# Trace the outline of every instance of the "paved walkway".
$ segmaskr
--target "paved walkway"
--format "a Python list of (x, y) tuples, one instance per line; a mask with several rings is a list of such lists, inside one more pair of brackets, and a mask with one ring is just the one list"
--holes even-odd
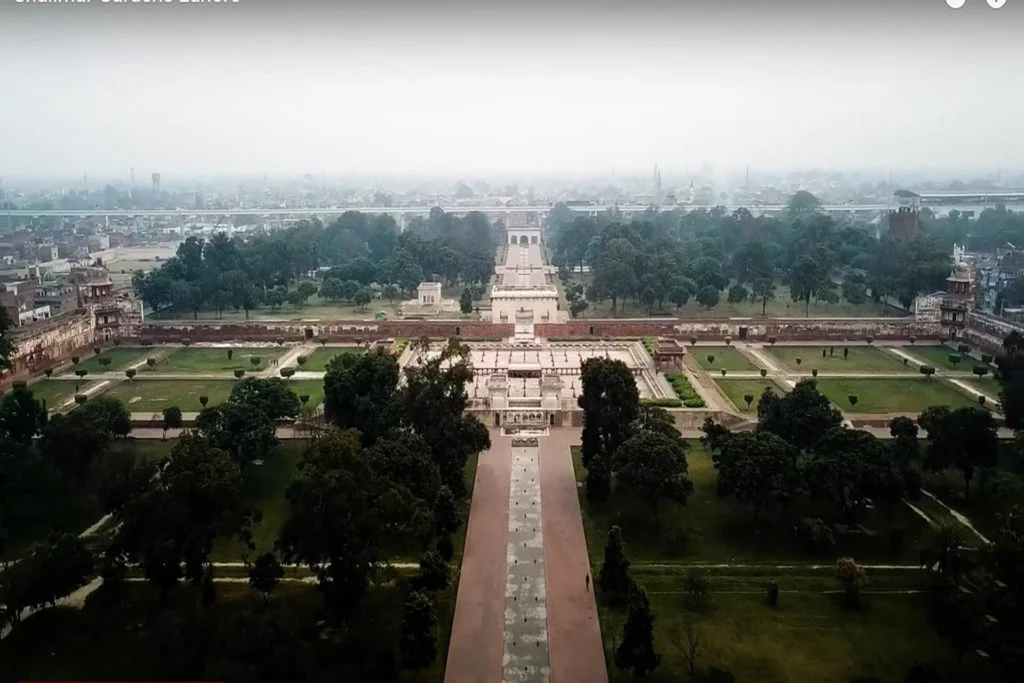
[(581, 432), (578, 428), (551, 429), (549, 436), (540, 439), (540, 469), (543, 518), (544, 548), (548, 594), (547, 600), (551, 677), (552, 683), (607, 683), (607, 670), (592, 580), (588, 590), (585, 579), (590, 567), (571, 455), (570, 446), (580, 443)]
[(468, 524), (445, 676), (445, 683), (495, 683), (502, 680), (506, 584), (508, 555), (507, 548), (510, 492), (511, 441), (496, 430), (491, 430), (491, 449), (479, 457)]

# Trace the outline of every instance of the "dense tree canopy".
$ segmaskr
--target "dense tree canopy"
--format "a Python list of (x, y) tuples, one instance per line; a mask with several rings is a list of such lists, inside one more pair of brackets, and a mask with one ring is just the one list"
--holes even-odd
[(484, 214), (475, 211), (461, 217), (435, 209), (428, 219), (415, 218), (406, 231), (400, 232), (393, 218), (348, 211), (326, 227), (319, 220), (299, 222), (294, 228), (232, 237), (219, 232), (209, 239), (191, 236), (180, 245), (176, 255), (151, 273), (136, 272), (131, 280), (136, 294), (155, 311), (170, 308), (197, 316), (201, 310), (245, 310), (246, 316), (261, 305), (276, 309), (286, 303), (301, 307), (315, 294), (329, 301), (345, 300), (363, 307), (391, 285), (410, 295), (421, 281), (435, 279), (449, 285), (486, 283), (493, 272), (495, 248), (500, 244), (501, 227), (492, 225)]
[(876, 237), (874, 226), (852, 219), (838, 220), (819, 212), (820, 202), (808, 192), (798, 192), (790, 201), (790, 210), (780, 215), (755, 217), (744, 208), (730, 214), (720, 207), (710, 209), (650, 211), (627, 222), (612, 211), (597, 217), (582, 217), (555, 207), (549, 216), (553, 261), (568, 275), (568, 269), (590, 265), (594, 280), (584, 299), (574, 297), (581, 312), (584, 304), (610, 300), (614, 311), (622, 300), (630, 299), (650, 309), (669, 302), (679, 307), (693, 297), (709, 310), (725, 299), (734, 305), (746, 299), (762, 304), (762, 312), (776, 295), (776, 285), (785, 284), (790, 298), (807, 308), (811, 302), (837, 303), (841, 297), (856, 305), (870, 297), (878, 302), (889, 296), (908, 307), (918, 293), (943, 289), (951, 264), (952, 243), (963, 234), (946, 229), (948, 220), (926, 220), (923, 234), (904, 242)]

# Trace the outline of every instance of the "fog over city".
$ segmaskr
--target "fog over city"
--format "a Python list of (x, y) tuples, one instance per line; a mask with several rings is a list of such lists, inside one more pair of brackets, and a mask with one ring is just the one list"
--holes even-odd
[(1011, 1), (998, 11), (977, 0), (954, 12), (941, 0), (852, 3), (657, 2), (635, 3), (394, 3), (241, 2), (226, 6), (62, 5), (5, 3), (0, 6), (0, 77), (4, 82), (0, 122), (0, 176), (122, 173), (129, 166), (172, 174), (226, 172), (417, 174), (454, 176), (535, 174), (584, 175), (647, 171), (657, 162), (668, 174), (683, 174), (707, 162), (726, 168), (891, 168), (1018, 169), (1024, 150), (1019, 121), (1024, 113), (1024, 73), (1019, 68), (1019, 30), (1024, 24), (1024, 3)]

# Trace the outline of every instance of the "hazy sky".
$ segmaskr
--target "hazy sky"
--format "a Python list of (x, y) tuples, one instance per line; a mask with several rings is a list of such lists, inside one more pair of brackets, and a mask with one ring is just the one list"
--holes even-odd
[(0, 177), (30, 173), (114, 173), (133, 165), (137, 172), (393, 172), (457, 174), (584, 173), (651, 168), (743, 167), (1024, 166), (1024, 0), (1010, 0), (998, 11), (977, 0), (953, 11), (941, 0), (671, 0), (628, 2), (451, 0), (447, 2), (242, 0), (234, 4), (31, 4), (0, 0)]

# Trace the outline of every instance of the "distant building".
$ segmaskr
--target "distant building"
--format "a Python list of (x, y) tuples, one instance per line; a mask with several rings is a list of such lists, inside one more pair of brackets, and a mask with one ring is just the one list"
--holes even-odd
[(893, 207), (889, 212), (888, 218), (889, 234), (892, 239), (899, 240), (906, 240), (912, 238), (919, 233), (920, 225), (919, 215), (921, 202), (919, 195), (907, 190), (899, 190), (893, 194)]
[(421, 306), (437, 306), (441, 304), (442, 300), (442, 285), (438, 282), (423, 282), (417, 287), (418, 295), (418, 304)]
[(940, 291), (930, 293), (917, 296), (914, 301), (913, 310), (915, 320), (922, 323), (929, 322), (939, 322), (941, 318), (941, 306), (946, 296), (946, 292)]

